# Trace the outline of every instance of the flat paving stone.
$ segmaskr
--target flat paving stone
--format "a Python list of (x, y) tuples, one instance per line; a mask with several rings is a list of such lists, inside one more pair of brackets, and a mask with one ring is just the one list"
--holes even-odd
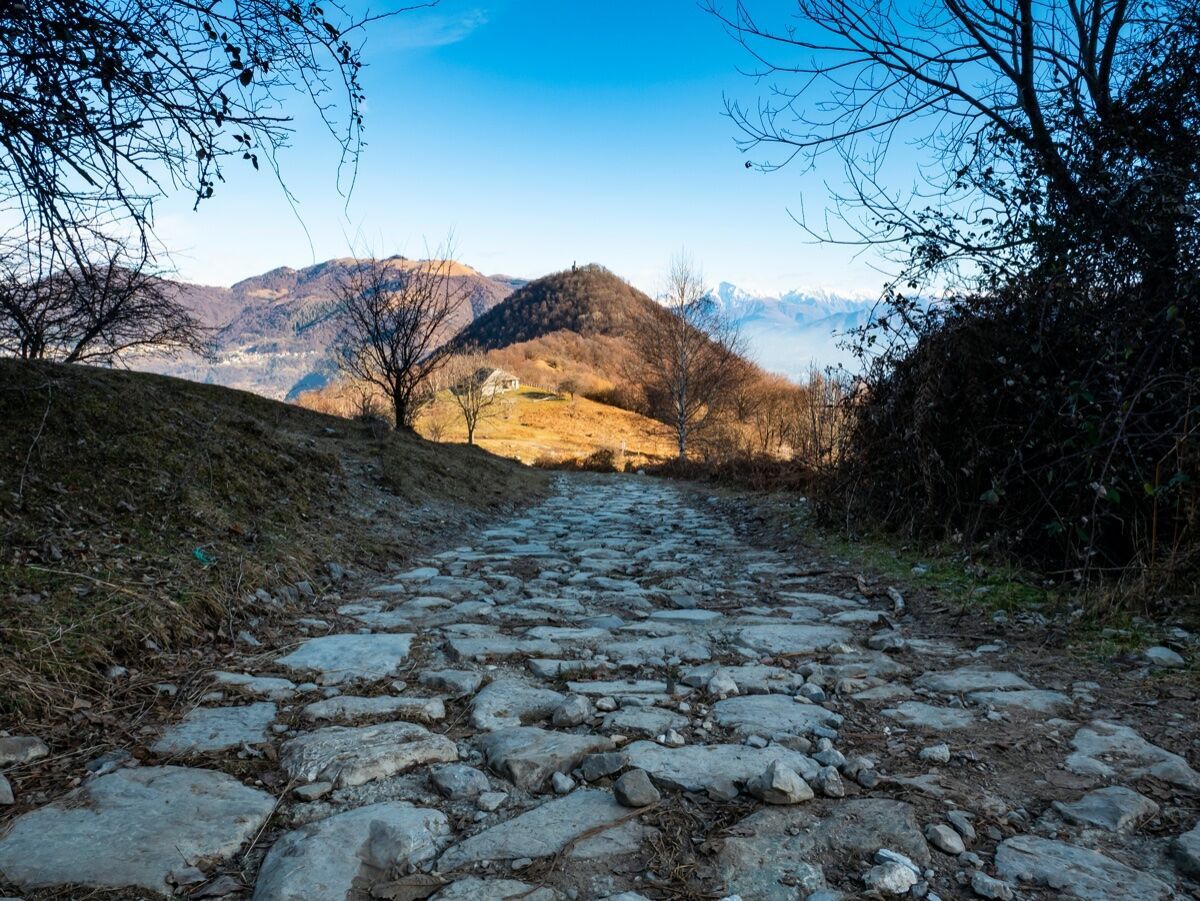
[(159, 755), (176, 755), (197, 754), (262, 743), (267, 739), (267, 732), (276, 715), (276, 705), (271, 702), (259, 702), (237, 707), (198, 707), (189, 712), (180, 722), (167, 729), (151, 747), (152, 752)]
[(325, 685), (336, 685), (351, 681), (378, 681), (393, 676), (398, 668), (407, 660), (414, 634), (377, 633), (373, 634), (346, 634), (323, 636), (308, 640), (293, 652), (276, 661), (288, 669), (316, 673), (318, 682)]
[(1030, 689), (1026, 690), (973, 692), (967, 695), (967, 700), (973, 704), (1001, 709), (1015, 709), (1038, 713), (1052, 713), (1072, 705), (1072, 700), (1063, 693), (1047, 690)]
[(882, 710), (883, 715), (895, 720), (911, 728), (935, 731), (950, 731), (970, 727), (975, 721), (975, 716), (968, 710), (957, 708), (937, 707), (917, 701), (905, 701), (892, 708)]
[(706, 791), (711, 788), (724, 791), (734, 784), (742, 784), (762, 774), (771, 762), (779, 760), (807, 781), (816, 778), (820, 768), (816, 762), (800, 752), (774, 745), (762, 748), (731, 744), (689, 745), (678, 748), (669, 748), (650, 741), (637, 741), (624, 748), (630, 767), (644, 769), (658, 784), (684, 791)]
[(667, 683), (655, 680), (602, 680), (600, 681), (569, 681), (566, 686), (570, 692), (591, 697), (613, 696), (617, 697), (642, 695), (667, 697)]
[(1033, 836), (1023, 835), (1004, 840), (997, 849), (995, 859), (996, 870), (1000, 877), (1013, 884), (1028, 883), (1053, 889), (1069, 897), (1095, 901), (1124, 898), (1152, 901), (1171, 898), (1173, 894), (1171, 887), (1152, 875), (1133, 869), (1098, 852), (1054, 840)]
[(611, 659), (623, 664), (638, 664), (677, 657), (686, 662), (704, 662), (711, 659), (712, 654), (708, 645), (684, 635), (669, 635), (657, 638), (646, 638), (635, 641), (625, 641), (613, 642), (605, 647), (605, 652)]
[(1035, 688), (1015, 673), (1003, 671), (995, 671), (970, 667), (955, 670), (925, 673), (913, 681), (913, 688), (952, 694), (988, 691), (1019, 690), (1027, 690)]
[(396, 716), (421, 722), (435, 722), (445, 718), (445, 704), (440, 698), (429, 698), (386, 696), (363, 697), (342, 695), (308, 704), (301, 709), (301, 716), (310, 720), (350, 721), (371, 716)]
[(257, 833), (275, 807), (273, 796), (246, 786), (234, 777), (212, 770), (167, 766), (123, 769), (90, 781), (61, 800), (18, 817), (0, 841), (0, 877), (25, 889), (66, 884), (111, 888), (134, 887), (169, 895), (173, 890), (166, 877), (179, 868), (232, 857)]
[(1118, 777), (1132, 782), (1149, 775), (1192, 791), (1200, 791), (1200, 775), (1188, 765), (1185, 759), (1145, 740), (1132, 728), (1097, 720), (1078, 730), (1072, 739), (1073, 753), (1066, 758), (1065, 768), (1077, 774), (1108, 778)]
[(699, 609), (677, 609), (673, 610), (657, 610), (649, 616), (651, 620), (689, 624), (706, 624), (723, 618), (723, 614), (718, 611)]
[(854, 637), (849, 629), (837, 626), (782, 623), (777, 625), (754, 625), (743, 628), (736, 633), (736, 642), (750, 651), (764, 655), (794, 655), (810, 653), (828, 648), (832, 645), (847, 643)]
[(560, 657), (564, 650), (558, 645), (548, 640), (528, 639), (519, 639), (501, 636), (486, 638), (449, 638), (446, 643), (447, 651), (452, 659), (459, 661), (483, 661), (491, 659), (506, 659), (516, 657)]
[(1109, 786), (1088, 793), (1075, 802), (1054, 802), (1053, 806), (1063, 818), (1072, 823), (1100, 828), (1113, 832), (1129, 832), (1136, 828), (1140, 823), (1157, 815), (1160, 809), (1157, 803), (1135, 791), (1122, 786)]
[(476, 877), (468, 877), (454, 881), (431, 897), (436, 901), (559, 901), (562, 897), (557, 891), (549, 887), (537, 887), (520, 881), (508, 879), (483, 879)]
[(384, 802), (345, 811), (288, 832), (275, 841), (264, 860), (255, 885), (253, 901), (314, 901), (318, 899), (346, 899), (354, 888), (360, 889), (385, 880), (391, 870), (425, 862), (434, 858), (452, 831), (447, 819), (440, 811), (415, 807), (403, 802)]
[(291, 698), (296, 693), (296, 685), (291, 680), (277, 677), (258, 676), (242, 673), (218, 671), (213, 673), (213, 682), (223, 687), (234, 688), (243, 693), (265, 697), (272, 700), (285, 700)]
[(798, 702), (785, 695), (744, 695), (732, 697), (719, 701), (713, 706), (712, 715), (717, 724), (741, 737), (756, 735), (771, 738), (778, 736), (799, 736), (808, 734), (816, 727), (838, 730), (842, 722), (842, 716), (819, 705)]
[(507, 778), (520, 788), (535, 791), (542, 789), (554, 773), (570, 773), (587, 754), (611, 750), (614, 746), (611, 739), (600, 735), (550, 731), (534, 727), (518, 727), (492, 732), (481, 737), (478, 742), (490, 767), (497, 773)]
[(704, 687), (716, 672), (720, 671), (731, 677), (737, 685), (741, 694), (762, 694), (777, 693), (794, 695), (805, 680), (803, 675), (784, 668), (760, 664), (750, 664), (739, 666), (723, 666), (716, 664), (708, 664), (688, 669), (681, 678), (683, 684), (694, 687)]
[(553, 690), (529, 684), (518, 679), (502, 678), (490, 683), (477, 693), (471, 701), (471, 724), (477, 729), (490, 731), (518, 726), (547, 718), (564, 699), (562, 694)]
[(932, 859), (913, 807), (905, 802), (882, 799), (857, 799), (842, 802), (826, 816), (802, 807), (768, 808), (755, 813), (738, 822), (724, 842), (716, 862), (727, 892), (758, 901), (794, 901), (826, 886), (822, 860), (831, 853), (855, 859), (870, 859), (881, 847), (895, 850), (923, 867)]
[(455, 744), (443, 735), (432, 733), (417, 724), (405, 722), (390, 722), (371, 726), (355, 727), (331, 726), (298, 736), (282, 745), (280, 757), (281, 766), (290, 778), (307, 782), (328, 781), (339, 787), (353, 786), (400, 773), (422, 764), (457, 761), (458, 755)]
[(569, 843), (588, 832), (590, 848), (576, 845), (572, 850), (587, 858), (636, 852), (645, 833), (645, 828), (629, 819), (631, 811), (618, 804), (608, 791), (580, 789), (478, 833), (447, 849), (438, 860), (437, 870), (446, 873), (474, 863), (525, 858), (536, 859), (555, 855)]
[(659, 707), (629, 707), (607, 714), (602, 723), (602, 730), (611, 734), (621, 734), (638, 737), (644, 736), (652, 738), (672, 730), (678, 730), (686, 727), (689, 721), (687, 716)]

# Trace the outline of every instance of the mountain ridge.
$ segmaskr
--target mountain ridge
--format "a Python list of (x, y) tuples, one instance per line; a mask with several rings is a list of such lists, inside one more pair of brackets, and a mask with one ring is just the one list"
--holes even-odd
[[(336, 282), (357, 261), (342, 256), (301, 267), (278, 266), (225, 287), (177, 281), (184, 301), (214, 333), (218, 356), (215, 362), (193, 357), (141, 360), (136, 368), (252, 391), (276, 399), (294, 399), (303, 391), (321, 387), (337, 375), (331, 350), (338, 331), (333, 319)], [(530, 280), (502, 274), (486, 275), (462, 261), (453, 261), (453, 276), (466, 290), (467, 299), (452, 323), (461, 344), (474, 343), (490, 351), (522, 344), (521, 354), (581, 356), (580, 342), (604, 345), (588, 355), (592, 360), (614, 351), (636, 308), (655, 300), (596, 262)], [(750, 348), (750, 356), (766, 370), (802, 381), (810, 367), (853, 363), (852, 353), (837, 346), (838, 337), (871, 321), (876, 300), (870, 297), (801, 288), (763, 294), (722, 280), (710, 293), (726, 314), (738, 324)], [(421, 261), (395, 256), (386, 258), (396, 266), (419, 265)], [(573, 332), (574, 337), (546, 338), (555, 331)], [(499, 313), (493, 312), (508, 299), (516, 300)], [(555, 376), (555, 372), (541, 372), (544, 380)], [(530, 342), (551, 347), (525, 347)]]

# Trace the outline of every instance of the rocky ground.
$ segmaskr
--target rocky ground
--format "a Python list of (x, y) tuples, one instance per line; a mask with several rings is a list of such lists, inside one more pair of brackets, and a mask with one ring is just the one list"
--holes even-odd
[(331, 588), (287, 632), (245, 636), (244, 653), (209, 670), (186, 715), (62, 778), (51, 803), (31, 804), (27, 789), (55, 754), (35, 736), (0, 736), (0, 794), (14, 812), (0, 841), (0, 891), (27, 898), (141, 898), (173, 893), (195, 898), (316, 899), (684, 898), (827, 899), (872, 897), (1154, 899), (1200, 897), (1200, 776), (1182, 755), (1197, 756), (1194, 696), (1159, 705), (1157, 676), (1186, 662), (1167, 647), (1156, 649), (1122, 675), (1126, 690), (1109, 693), (1110, 671), (1090, 679), (1039, 660), (1037, 650), (959, 633), (913, 614), (913, 599), (750, 541), (721, 505), (670, 484), (632, 476), (564, 476), (551, 499), (377, 585)]

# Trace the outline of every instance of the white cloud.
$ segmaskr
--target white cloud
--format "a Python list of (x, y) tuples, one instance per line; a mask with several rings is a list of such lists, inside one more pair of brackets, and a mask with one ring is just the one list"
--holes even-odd
[(438, 11), (415, 11), (401, 14), (388, 20), (389, 24), (380, 41), (393, 49), (437, 48), (460, 42), (488, 23), (489, 18), (485, 9), (473, 8), (457, 13)]

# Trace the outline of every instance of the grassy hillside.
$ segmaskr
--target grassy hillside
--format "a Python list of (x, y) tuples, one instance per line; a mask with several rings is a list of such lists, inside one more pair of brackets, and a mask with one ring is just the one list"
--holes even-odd
[[(672, 438), (666, 426), (659, 422), (619, 408), (595, 402), (579, 395), (567, 397), (532, 388), (525, 388), (502, 397), (477, 429), (476, 442), (491, 453), (529, 463), (553, 464), (585, 459), (599, 451), (610, 451), (616, 460), (636, 466), (663, 461), (672, 454)], [(451, 400), (444, 396), (424, 412), (417, 425), (418, 431), (431, 438), (446, 442), (465, 442), (466, 430)]]
[(322, 579), (326, 562), (381, 570), (434, 533), (539, 493), (545, 477), (472, 448), (434, 445), (237, 391), (145, 374), (0, 360), (0, 685), (0, 717), (48, 717), (82, 704), (94, 710), (115, 702), (105, 671), (113, 663), (138, 670), (126, 689), (137, 695), (193, 645), (231, 641), (248, 615), (270, 618), (277, 608), (252, 598), (257, 588), (281, 598), (297, 581)]

